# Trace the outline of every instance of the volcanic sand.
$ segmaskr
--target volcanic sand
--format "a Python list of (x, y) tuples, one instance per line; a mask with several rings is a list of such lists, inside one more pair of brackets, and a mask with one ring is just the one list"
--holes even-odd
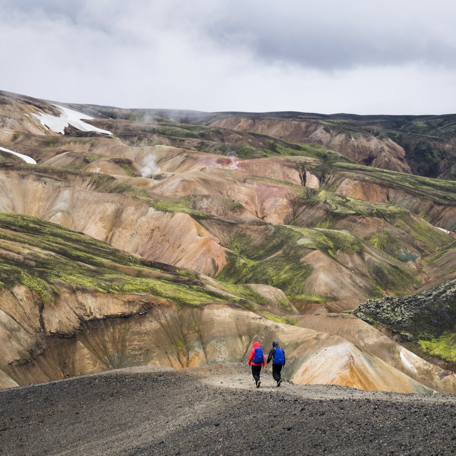
[(430, 396), (361, 391), (339, 386), (300, 386), (285, 382), (278, 389), (269, 372), (263, 373), (261, 389), (255, 389), (248, 366), (239, 364), (207, 365), (178, 371), (159, 368), (133, 368), (0, 391), (0, 455), (73, 455), (232, 455), (251, 454), (312, 455), (321, 454), (344, 455), (389, 454), (418, 455), (446, 455), (456, 452), (456, 400), (454, 396), (438, 395)]

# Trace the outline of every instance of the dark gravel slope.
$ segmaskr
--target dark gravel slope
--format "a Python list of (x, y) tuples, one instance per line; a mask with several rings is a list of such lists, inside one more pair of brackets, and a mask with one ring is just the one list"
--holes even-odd
[(340, 387), (300, 386), (285, 383), (282, 388), (276, 388), (268, 375), (264, 376), (261, 390), (254, 389), (247, 367), (235, 364), (211, 366), (183, 371), (127, 371), (76, 378), (64, 381), (0, 391), (0, 454), (5, 456), (98, 455), (239, 455), (243, 454), (312, 455), (322, 454), (345, 455), (443, 455), (456, 453), (456, 398), (448, 396), (424, 396), (363, 392)]

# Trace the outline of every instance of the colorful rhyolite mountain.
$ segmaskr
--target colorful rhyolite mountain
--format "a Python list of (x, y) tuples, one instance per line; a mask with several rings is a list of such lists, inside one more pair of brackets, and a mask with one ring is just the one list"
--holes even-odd
[[(254, 339), (267, 347), (278, 338), (288, 354), (285, 375), (296, 383), (344, 385), (363, 389), (408, 392), (456, 392), (456, 383), (451, 356), (425, 346), (405, 340), (400, 329), (381, 318), (383, 304), (357, 318), (349, 313), (368, 300), (410, 295), (455, 278), (456, 183), (452, 179), (452, 150), (456, 147), (455, 116), (401, 117), (324, 116), (295, 113), (248, 114), (137, 110), (55, 103), (0, 91), (0, 387), (6, 387), (128, 366), (161, 365), (182, 368), (206, 363), (245, 361)], [(440, 318), (438, 301), (434, 310), (426, 318)], [(434, 133), (423, 141), (422, 129)], [(432, 161), (425, 151), (433, 149)]]

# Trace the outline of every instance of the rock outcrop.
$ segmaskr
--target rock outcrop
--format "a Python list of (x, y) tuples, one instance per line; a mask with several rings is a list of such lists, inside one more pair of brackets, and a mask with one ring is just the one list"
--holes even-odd
[(353, 314), (370, 323), (378, 322), (412, 340), (439, 337), (443, 332), (453, 329), (456, 324), (456, 281), (448, 281), (434, 288), (403, 298), (386, 297), (381, 300), (371, 300), (360, 306)]
[(359, 318), (371, 324), (379, 325), (384, 328), (387, 334), (411, 347), (419, 354), (442, 366), (454, 369), (456, 362), (456, 352), (454, 342), (455, 338), (456, 312), (456, 283), (453, 279), (436, 287), (408, 297), (400, 298), (387, 297), (377, 301), (370, 300), (361, 306), (353, 313)]

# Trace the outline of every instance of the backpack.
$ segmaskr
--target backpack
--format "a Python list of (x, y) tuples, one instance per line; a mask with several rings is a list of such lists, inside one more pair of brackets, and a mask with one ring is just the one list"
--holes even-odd
[(264, 360), (263, 352), (261, 348), (259, 347), (257, 348), (255, 348), (255, 352), (254, 357), (252, 362), (255, 364), (262, 364)]
[(274, 357), (273, 364), (284, 365), (285, 360), (284, 357), (284, 353), (282, 349), (280, 348), (276, 348), (274, 355)]

